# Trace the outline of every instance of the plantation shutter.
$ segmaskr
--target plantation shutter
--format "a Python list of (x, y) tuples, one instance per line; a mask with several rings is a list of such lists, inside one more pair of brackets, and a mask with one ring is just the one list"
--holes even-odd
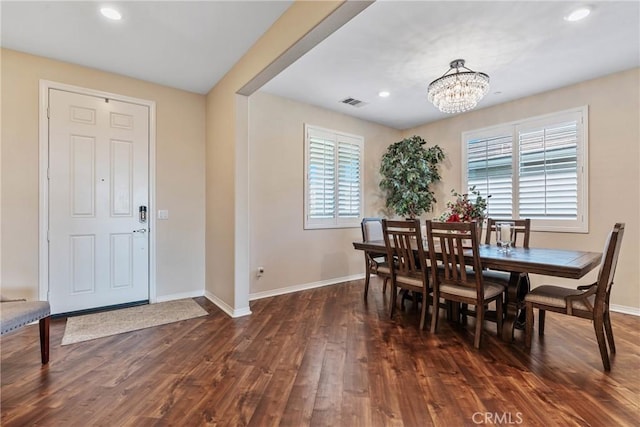
[(335, 186), (336, 182), (335, 159), (335, 151), (336, 141), (318, 136), (311, 136), (309, 139), (309, 158), (308, 162), (309, 166), (308, 178), (309, 194), (309, 217), (313, 219), (332, 218), (335, 216)]
[(343, 137), (338, 140), (338, 216), (341, 218), (359, 218), (361, 210), (361, 182), (360, 173), (361, 145), (349, 138)]
[(577, 219), (578, 213), (578, 149), (577, 132), (578, 122), (574, 119), (570, 121), (552, 124), (536, 128), (519, 130), (518, 135), (520, 147), (519, 164), (520, 173), (519, 186), (520, 190), (519, 209), (521, 216), (536, 219)]
[(311, 126), (306, 126), (305, 151), (305, 170), (306, 174), (305, 193), (305, 228), (358, 227), (363, 211), (363, 181), (362, 177), (363, 141), (362, 137), (350, 135)]
[(487, 211), (488, 216), (495, 218), (511, 218), (513, 214), (513, 193), (512, 189), (513, 171), (512, 163), (513, 149), (512, 130), (508, 128), (501, 131), (496, 131), (490, 135), (473, 138), (467, 141), (467, 172), (468, 188), (475, 186), (484, 198), (491, 196), (488, 200)]
[(464, 146), (463, 159), (465, 165), (467, 189), (475, 185), (483, 197), (488, 197), (487, 215), (494, 218), (531, 218), (533, 231), (588, 232), (588, 179), (587, 106), (573, 109), (474, 131), (464, 132), (462, 136)]

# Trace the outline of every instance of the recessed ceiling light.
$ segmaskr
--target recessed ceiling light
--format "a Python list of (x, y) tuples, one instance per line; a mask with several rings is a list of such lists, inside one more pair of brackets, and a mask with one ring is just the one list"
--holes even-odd
[(105, 7), (100, 9), (101, 14), (107, 18), (113, 20), (120, 20), (122, 17), (121, 13), (115, 9), (109, 7)]
[(582, 7), (573, 11), (568, 15), (563, 18), (567, 21), (572, 22), (573, 22), (581, 20), (585, 18), (591, 13), (591, 9), (587, 7)]
[(390, 92), (386, 91), (380, 91), (378, 94), (378, 96), (385, 98), (390, 96)]

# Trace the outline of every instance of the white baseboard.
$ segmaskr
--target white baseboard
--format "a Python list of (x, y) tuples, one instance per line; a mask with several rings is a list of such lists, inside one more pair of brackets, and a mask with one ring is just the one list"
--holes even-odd
[(204, 295), (205, 297), (219, 308), (228, 315), (233, 318), (235, 318), (250, 315), (251, 313), (250, 308), (248, 307), (241, 309), (235, 309), (219, 298), (210, 292), (205, 290)]
[[(250, 294), (248, 299), (251, 301), (269, 297), (281, 295), (326, 286), (333, 285), (349, 281), (364, 279), (364, 274), (355, 275), (298, 285)], [(216, 296), (207, 291), (199, 290), (187, 292), (171, 294), (157, 297), (154, 302), (162, 302), (188, 298), (191, 298), (204, 296), (231, 317), (234, 318), (245, 316), (251, 314), (250, 308), (240, 309), (234, 309)], [(614, 312), (631, 315), (640, 317), (640, 308), (611, 304), (609, 309)]]
[(620, 305), (611, 304), (610, 306), (610, 310), (614, 312), (617, 312), (636, 316), (640, 316), (640, 308), (624, 306)]
[(249, 295), (249, 300), (251, 301), (274, 296), (282, 295), (325, 286), (338, 284), (344, 282), (363, 279), (365, 274), (358, 274), (356, 275), (342, 277), (320, 281), (309, 283), (290, 286), (288, 287), (254, 293)]
[(191, 298), (204, 296), (204, 290), (200, 290), (196, 291), (193, 291), (180, 293), (176, 293), (167, 295), (159, 296), (153, 302), (157, 303), (188, 298)]

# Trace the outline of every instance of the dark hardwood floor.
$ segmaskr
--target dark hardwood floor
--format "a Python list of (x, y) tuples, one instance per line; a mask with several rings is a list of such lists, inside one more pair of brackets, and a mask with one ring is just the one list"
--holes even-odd
[(505, 344), (496, 337), (495, 324), (488, 323), (480, 351), (473, 349), (473, 318), (465, 327), (442, 320), (437, 336), (417, 329), (419, 313), (410, 308), (398, 312), (394, 320), (388, 318), (388, 295), (383, 298), (381, 282), (373, 278), (367, 305), (363, 301), (363, 280), (255, 301), (251, 304), (252, 316), (231, 320), (205, 298), (195, 299), (210, 312), (209, 316), (82, 343), (60, 347), (66, 320), (52, 320), (50, 365), (41, 368), (37, 324), (1, 338), (1, 426), (135, 426), (158, 425), (192, 426), (207, 425), (299, 426), (314, 425), (339, 426), (457, 426), (490, 425), (559, 426), (636, 426), (640, 418), (640, 318), (613, 313), (612, 318), (618, 353), (612, 360), (612, 372), (604, 373), (591, 323), (587, 321), (548, 313), (544, 340), (535, 335), (530, 354), (523, 349), (523, 331), (517, 331), (514, 344)]

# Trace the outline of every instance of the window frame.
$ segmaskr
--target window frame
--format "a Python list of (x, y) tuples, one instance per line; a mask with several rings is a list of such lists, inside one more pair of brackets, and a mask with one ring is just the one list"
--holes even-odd
[[(362, 136), (325, 128), (318, 126), (304, 123), (304, 206), (303, 210), (304, 218), (304, 230), (323, 229), (350, 228), (358, 228), (364, 211), (364, 137)], [(310, 145), (311, 147), (310, 138), (314, 136), (331, 137), (335, 141), (334, 164), (335, 175), (334, 200), (335, 209), (331, 218), (310, 218)], [(359, 149), (358, 156), (358, 162), (359, 186), (358, 184), (359, 198), (358, 215), (353, 217), (344, 217), (339, 215), (339, 149), (340, 143), (357, 145)]]
[(531, 231), (563, 232), (568, 233), (589, 233), (588, 166), (588, 105), (578, 107), (542, 115), (463, 132), (461, 136), (462, 178), (463, 187), (468, 189), (468, 141), (474, 139), (502, 134), (511, 133), (512, 173), (511, 179), (512, 211), (514, 219), (519, 219), (520, 185), (520, 132), (537, 128), (542, 129), (575, 118), (577, 122), (576, 139), (577, 160), (576, 171), (577, 188), (576, 192), (577, 200), (577, 218), (572, 220), (554, 219), (531, 219)]

